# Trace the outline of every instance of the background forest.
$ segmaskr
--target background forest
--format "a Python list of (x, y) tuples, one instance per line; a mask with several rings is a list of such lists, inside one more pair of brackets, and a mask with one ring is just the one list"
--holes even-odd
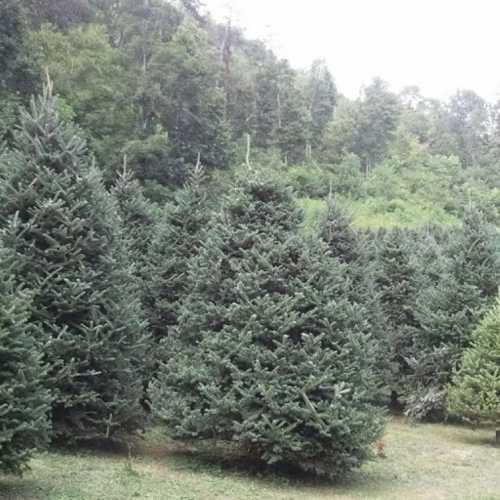
[(122, 439), (154, 422), (173, 438), (183, 441), (215, 439), (232, 442), (254, 459), (338, 478), (372, 457), (389, 408), (415, 419), (461, 418), (472, 423), (500, 424), (500, 309), (496, 301), (500, 279), (499, 227), (500, 221), (500, 105), (488, 103), (471, 90), (460, 90), (446, 102), (424, 97), (414, 86), (395, 94), (386, 82), (376, 78), (353, 100), (343, 96), (324, 61), (315, 61), (309, 71), (295, 70), (260, 41), (250, 40), (230, 21), (217, 23), (196, 0), (0, 0), (0, 471), (23, 472), (33, 449), (56, 443)]

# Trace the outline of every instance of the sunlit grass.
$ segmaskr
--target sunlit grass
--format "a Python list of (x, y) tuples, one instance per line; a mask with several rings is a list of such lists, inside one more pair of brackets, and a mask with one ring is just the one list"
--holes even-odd
[[(352, 218), (354, 226), (365, 229), (372, 229), (402, 227), (415, 228), (433, 225), (441, 225), (450, 226), (459, 224), (459, 220), (441, 208), (399, 199), (390, 201), (369, 198), (365, 200), (348, 200), (339, 198), (338, 202)], [(297, 201), (304, 214), (304, 227), (307, 232), (313, 231), (320, 217), (326, 211), (326, 201), (321, 199), (301, 198)]]

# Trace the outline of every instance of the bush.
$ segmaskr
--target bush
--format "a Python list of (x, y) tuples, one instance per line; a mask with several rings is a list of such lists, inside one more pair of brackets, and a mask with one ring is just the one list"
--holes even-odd
[(268, 463), (291, 464), (320, 475), (339, 476), (362, 463), (370, 455), (370, 446), (383, 430), (383, 416), (372, 400), (377, 389), (373, 366), (374, 347), (369, 335), (362, 333), (366, 328), (364, 307), (350, 301), (344, 265), (328, 255), (327, 249), (320, 243), (308, 245), (296, 234), (302, 219), (289, 193), (274, 183), (251, 178), (236, 190), (196, 256), (191, 261), (188, 275), (189, 293), (183, 305), (178, 330), (164, 342), (163, 361), (158, 378), (151, 390), (153, 412), (164, 424), (168, 433), (176, 439), (219, 439), (234, 441), (249, 454)]

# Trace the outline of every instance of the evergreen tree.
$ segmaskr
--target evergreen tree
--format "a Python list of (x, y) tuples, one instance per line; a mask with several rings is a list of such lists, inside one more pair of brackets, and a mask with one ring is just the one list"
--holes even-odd
[(314, 145), (319, 146), (322, 142), (324, 133), (327, 126), (333, 118), (337, 99), (337, 90), (332, 76), (325, 62), (325, 61), (318, 60), (313, 63), (310, 73), (308, 85), (308, 94), (310, 105), (310, 111), (312, 122), (312, 138)]
[(1, 239), (6, 248), (16, 253), (16, 264), (12, 270), (15, 285), (25, 287), (32, 297), (29, 320), (37, 329), (45, 360), (49, 366), (48, 383), (54, 395), (53, 417), (56, 434), (62, 438), (77, 439), (111, 437), (119, 431), (132, 431), (142, 426), (143, 413), (140, 403), (143, 388), (142, 373), (146, 343), (135, 285), (130, 275), (130, 266), (119, 236), (120, 224), (114, 199), (105, 191), (100, 174), (92, 165), (84, 143), (74, 128), (61, 121), (56, 110), (56, 101), (48, 89), (41, 98), (32, 100), (30, 111), (21, 112), (21, 128), (15, 133), (14, 149), (2, 157), (0, 164), (0, 209)]
[(452, 234), (446, 247), (446, 254), (442, 264), (438, 262), (439, 272), (426, 286), (422, 286), (417, 296), (415, 315), (418, 325), (414, 335), (413, 355), (411, 361), (410, 385), (411, 393), (409, 401), (408, 414), (417, 418), (443, 414), (446, 408), (447, 388), (450, 382), (453, 370), (459, 362), (464, 350), (469, 347), (472, 333), (485, 313), (492, 305), (497, 294), (500, 275), (500, 262), (497, 247), (498, 238), (496, 229), (488, 223), (483, 213), (472, 207), (466, 211), (463, 227)]
[[(320, 223), (320, 237), (328, 246), (329, 256), (345, 265), (345, 272), (348, 283), (350, 300), (364, 306), (365, 316), (366, 332), (371, 334), (376, 340), (377, 348), (376, 365), (380, 379), (387, 383), (390, 369), (387, 354), (388, 347), (385, 319), (380, 302), (380, 293), (376, 286), (377, 269), (376, 246), (373, 238), (368, 234), (354, 228), (352, 220), (338, 205), (333, 199), (329, 199), (327, 209)], [(382, 393), (386, 390), (384, 386)]]
[(7, 252), (0, 248), (0, 472), (9, 473), (21, 473), (25, 468), (33, 450), (45, 446), (49, 438), (49, 427), (48, 412), (50, 408), (50, 400), (48, 392), (44, 387), (45, 368), (41, 364), (40, 354), (37, 349), (33, 337), (33, 329), (29, 322), (30, 300), (28, 295), (16, 289), (10, 276), (12, 260), (7, 258)]
[(176, 193), (174, 203), (166, 207), (163, 215), (157, 223), (147, 259), (146, 282), (146, 296), (145, 300), (147, 315), (155, 337), (165, 337), (171, 328), (177, 324), (180, 306), (188, 290), (188, 286), (186, 278), (188, 260), (198, 252), (203, 234), (210, 220), (210, 214), (207, 206), (204, 185), (204, 175), (202, 166), (197, 166), (192, 172), (184, 188)]
[(250, 454), (270, 464), (277, 463), (291, 464), (318, 474), (338, 476), (359, 465), (368, 457), (370, 445), (383, 429), (382, 414), (372, 402), (376, 387), (373, 368), (373, 346), (369, 336), (364, 334), (363, 308), (349, 300), (344, 265), (327, 258), (327, 249), (321, 244), (308, 246), (296, 233), (302, 220), (290, 194), (275, 183), (253, 178), (242, 183), (227, 203), (224, 211), (207, 236), (198, 254), (190, 262), (188, 279), (190, 292), (183, 304), (178, 327), (164, 344), (164, 357), (158, 379), (152, 386), (151, 395), (154, 414), (164, 422), (169, 433), (176, 439), (221, 439), (235, 442)]
[(281, 103), (279, 111), (280, 115), (279, 126), (277, 133), (278, 143), (285, 159), (286, 163), (295, 164), (303, 162), (306, 156), (306, 149), (310, 140), (310, 116), (303, 93), (297, 87), (295, 81), (289, 81), (284, 88), (280, 90), (280, 97)]
[(391, 393), (391, 403), (396, 405), (398, 401), (406, 392), (406, 379), (408, 371), (407, 359), (412, 355), (412, 332), (417, 324), (414, 314), (417, 290), (416, 275), (418, 271), (418, 260), (413, 252), (418, 252), (415, 235), (406, 230), (397, 228), (386, 231), (382, 230), (377, 235), (377, 264), (376, 287), (380, 297), (380, 305), (384, 320), (386, 343), (388, 350), (386, 354), (391, 366), (388, 383)]
[[(153, 235), (155, 220), (155, 215), (152, 206), (145, 197), (140, 183), (135, 179), (133, 173), (125, 167), (118, 176), (112, 192), (117, 202), (118, 207), (125, 235), (126, 245), (130, 255), (130, 258), (135, 268), (135, 272), (141, 282), (146, 277), (144, 275), (148, 262), (147, 258)], [(144, 288), (142, 282), (140, 288)]]
[(449, 407), (452, 412), (461, 416), (472, 423), (477, 423), (484, 421), (497, 424), (496, 443), (500, 446), (500, 301), (497, 301), (496, 306), (487, 314), (473, 334), (471, 345), (463, 354), (460, 369), (456, 372), (449, 395)]

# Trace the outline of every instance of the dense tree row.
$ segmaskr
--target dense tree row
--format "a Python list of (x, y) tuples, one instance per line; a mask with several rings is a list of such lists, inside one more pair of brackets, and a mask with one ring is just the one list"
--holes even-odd
[[(0, 117), (0, 471), (22, 472), (33, 450), (55, 440), (123, 439), (155, 418), (175, 440), (216, 439), (231, 441), (239, 450), (269, 464), (287, 464), (322, 475), (341, 476), (367, 459), (384, 426), (384, 408), (391, 403), (415, 418), (443, 418), (449, 411), (475, 422), (498, 420), (500, 387), (498, 308), (493, 310), (500, 274), (496, 205), (497, 111), (471, 92), (460, 92), (447, 103), (424, 99), (414, 88), (397, 95), (377, 78), (354, 101), (339, 95), (325, 63), (315, 62), (309, 72), (297, 72), (259, 42), (249, 41), (232, 24), (217, 25), (195, 1), (63, 0), (0, 0), (0, 95), (4, 103)], [(405, 199), (417, 201), (435, 222), (455, 222), (444, 230), (438, 224), (409, 228), (360, 229), (340, 206), (346, 198), (397, 213)], [(296, 197), (324, 199), (322, 215), (308, 225)], [(42, 73), (48, 81), (39, 98), (28, 98), (40, 85)]]
[[(383, 404), (399, 402), (412, 417), (441, 417), (446, 413), (449, 386), (466, 350), (475, 349), (471, 334), (495, 300), (500, 272), (496, 230), (474, 206), (467, 211), (463, 226), (444, 233), (438, 229), (370, 233), (358, 231), (333, 201), (314, 234), (302, 235), (303, 216), (289, 190), (268, 171), (252, 170), (229, 189), (221, 207), (210, 202), (201, 166), (194, 167), (188, 183), (165, 208), (153, 207), (125, 166), (111, 191), (107, 191), (76, 126), (62, 121), (50, 87), (23, 112), (10, 148), (2, 152), (0, 163), (1, 233), (3, 286), (1, 372), (2, 470), (21, 471), (33, 447), (43, 445), (49, 435), (46, 417), (51, 416), (52, 436), (60, 440), (119, 439), (145, 425), (145, 403), (176, 439), (227, 439), (264, 462), (290, 464), (319, 474), (340, 475), (363, 462), (383, 427)], [(452, 408), (470, 415), (465, 389), (456, 389)], [(496, 393), (494, 361), (483, 390)], [(476, 415), (495, 414), (482, 398)], [(14, 372), (23, 374), (17, 386), (11, 381)], [(153, 335), (147, 335), (145, 317)]]

